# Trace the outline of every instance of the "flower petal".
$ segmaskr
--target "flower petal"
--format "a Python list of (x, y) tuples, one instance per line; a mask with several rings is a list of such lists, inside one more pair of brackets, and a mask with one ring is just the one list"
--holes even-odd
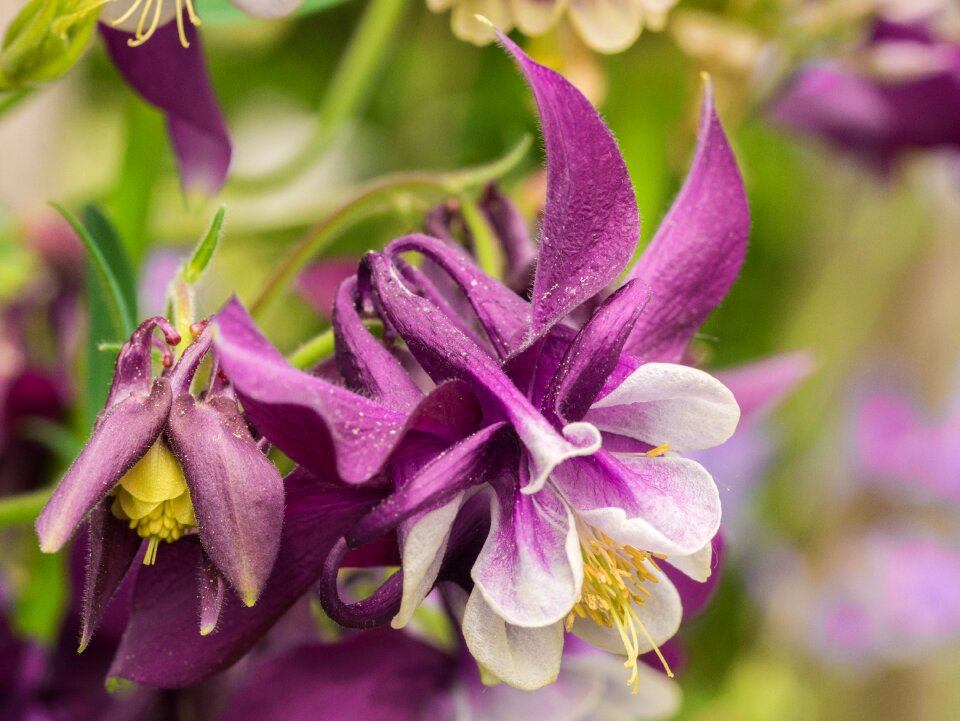
[(336, 259), (322, 260), (309, 266), (301, 273), (296, 282), (297, 290), (318, 314), (327, 319), (332, 318), (332, 312), (336, 296), (341, 283), (348, 278), (355, 275), (357, 264), (354, 258)]
[(42, 552), (52, 553), (61, 549), (87, 514), (146, 452), (158, 438), (168, 417), (171, 405), (171, 394), (169, 385), (165, 379), (156, 379), (149, 396), (134, 394), (108, 408), (99, 419), (96, 427), (83, 449), (66, 473), (37, 519), (36, 528)]
[(584, 419), (601, 430), (621, 434), (657, 446), (667, 443), (672, 451), (697, 450), (720, 445), (735, 432), (740, 413), (734, 395), (717, 380), (705, 372), (686, 366), (664, 363), (648, 363), (639, 367), (611, 392), (593, 404)]
[(568, 348), (551, 382), (541, 406), (546, 412), (548, 418), (555, 417), (563, 421), (580, 421), (584, 416), (616, 366), (623, 347), (649, 296), (649, 291), (641, 282), (631, 281), (612, 295), (599, 307)]
[(233, 299), (226, 303), (213, 322), (217, 355), (253, 425), (290, 457), (318, 474), (327, 474), (333, 463), (342, 479), (350, 483), (362, 483), (377, 474), (399, 439), (405, 416), (394, 410), (291, 367), (260, 333), (237, 300)]
[(634, 193), (626, 167), (613, 136), (589, 101), (571, 84), (558, 73), (534, 62), (504, 35), (500, 33), (500, 40), (522, 70), (536, 99), (547, 160), (547, 196), (532, 298), (533, 310), (529, 344), (578, 306), (602, 290), (618, 276), (628, 263), (639, 239), (640, 225)]
[(114, 517), (110, 510), (110, 500), (104, 499), (94, 509), (90, 517), (86, 574), (81, 614), (81, 632), (79, 646), (81, 652), (87, 647), (110, 601), (118, 589), (137, 555), (141, 545), (141, 538), (122, 521)]
[(426, 703), (433, 694), (440, 692), (450, 673), (453, 659), (432, 646), (403, 633), (382, 629), (357, 635), (335, 644), (306, 643), (255, 665), (230, 700), (221, 718), (249, 721), (311, 721), (323, 719), (354, 719), (358, 721), (421, 721)]
[(583, 565), (579, 539), (573, 516), (561, 497), (548, 486), (534, 495), (521, 494), (513, 483), (496, 483), (491, 494), (491, 528), (483, 547), (473, 566), (471, 575), (488, 606), (508, 624), (523, 627), (542, 627), (563, 620), (569, 613), (579, 596), (583, 580)]
[(558, 622), (538, 628), (525, 628), (508, 624), (488, 605), (479, 589), (474, 589), (467, 603), (463, 619), (463, 635), (470, 652), (479, 664), (496, 677), (517, 688), (528, 690), (536, 690), (554, 682), (559, 674), (563, 647), (564, 636), (562, 623)]
[(570, 0), (570, 20), (577, 32), (589, 47), (599, 52), (612, 54), (620, 52), (631, 46), (640, 35), (643, 29), (643, 11), (640, 3), (633, 0)]
[(484, 407), (497, 409), (508, 418), (528, 451), (531, 464), (531, 477), (527, 492), (535, 492), (542, 487), (553, 468), (568, 458), (593, 453), (600, 445), (599, 432), (588, 423), (575, 423), (565, 426), (561, 435), (532, 405), (491, 357), (459, 331), (440, 309), (408, 288), (396, 267), (390, 263), (385, 254), (371, 252), (365, 256), (361, 270), (361, 283), (368, 273), (376, 304), (381, 313), (405, 341), (410, 351), (428, 374), (436, 381), (458, 378), (467, 382), (476, 390)]
[[(675, 635), (679, 627), (683, 614), (680, 596), (671, 581), (661, 573), (656, 584), (648, 583), (644, 585), (653, 593), (641, 606), (634, 606), (637, 616), (656, 646), (660, 646)], [(572, 630), (575, 635), (596, 647), (615, 653), (625, 654), (623, 641), (616, 628), (600, 626), (590, 620), (577, 617)], [(641, 632), (639, 642), (640, 654), (655, 648)]]
[(617, 542), (643, 550), (667, 555), (668, 559), (697, 552), (716, 534), (721, 518), (720, 498), (716, 485), (705, 469), (693, 460), (677, 457), (650, 458), (643, 455), (614, 455), (603, 450), (589, 458), (571, 460), (555, 470), (551, 480), (581, 520), (605, 533)]
[(131, 35), (100, 23), (99, 29), (112, 60), (126, 80), (145, 100), (159, 109), (166, 115), (170, 135), (177, 157), (183, 190), (189, 195), (196, 193), (212, 196), (218, 193), (226, 178), (232, 152), (230, 139), (209, 79), (197, 30), (190, 22), (183, 22), (189, 48), (181, 46), (176, 22), (158, 28), (149, 41), (137, 47), (127, 45)]
[(199, 600), (200, 598), (199, 633), (204, 636), (208, 635), (214, 631), (217, 625), (224, 600), (225, 582), (222, 575), (205, 553), (202, 558), (198, 570)]
[(799, 385), (814, 369), (815, 363), (811, 355), (802, 351), (777, 355), (755, 362), (725, 369), (714, 373), (715, 377), (732, 392), (738, 403), (743, 421), (762, 415), (777, 405)]
[(251, 16), (264, 19), (272, 19), (282, 17), (288, 15), (293, 12), (302, 4), (302, 0), (231, 0), (232, 4)]
[(279, 547), (284, 504), (283, 482), (277, 469), (258, 448), (233, 400), (224, 396), (198, 403), (191, 394), (183, 394), (174, 401), (168, 426), (168, 434), (172, 449), (184, 471), (198, 524), (198, 530), (205, 553), (248, 605), (254, 605), (270, 573)]
[(417, 405), (423, 396), (401, 364), (370, 332), (363, 324), (354, 306), (357, 286), (356, 277), (349, 277), (337, 289), (333, 315), (336, 360), (339, 370), (350, 387), (393, 409), (408, 412)]
[(689, 619), (707, 607), (714, 596), (723, 573), (722, 567), (724, 554), (723, 529), (702, 550), (687, 558), (675, 557), (669, 558), (663, 568), (664, 572), (674, 584), (680, 596), (683, 607), (684, 619)]
[(712, 88), (709, 82), (705, 85), (699, 140), (688, 176), (679, 194), (650, 244), (629, 274), (628, 279), (643, 279), (651, 288), (651, 299), (627, 343), (626, 352), (646, 360), (679, 361), (692, 336), (725, 295), (738, 275), (745, 256), (750, 220), (745, 190), (733, 155), (714, 109)]
[(555, 25), (567, 4), (562, 0), (512, 0), (511, 5), (515, 21), (519, 29), (523, 34), (534, 37), (545, 33)]
[[(532, 280), (537, 254), (537, 247), (530, 234), (530, 230), (526, 220), (508, 197), (500, 192), (496, 185), (491, 183), (487, 188), (481, 200), (480, 208), (493, 230), (502, 247), (506, 262), (506, 284), (515, 291), (521, 293), (528, 288)], [(541, 4), (548, 4), (554, 0), (522, 0), (526, 2), (537, 2)], [(558, 1), (557, 5), (563, 4)]]
[(197, 597), (195, 584), (184, 582), (184, 569), (195, 568), (201, 561), (201, 547), (190, 536), (163, 548), (150, 572), (138, 574), (130, 619), (108, 676), (124, 678), (150, 686), (175, 687), (193, 684), (229, 666), (246, 653), (291, 606), (313, 586), (333, 545), (351, 525), (380, 499), (379, 493), (360, 487), (335, 487), (322, 483), (304, 471), (296, 471), (287, 478), (287, 503), (279, 555), (260, 601), (251, 609), (230, 593), (224, 600), (216, 633), (204, 637), (197, 633)]
[(665, 675), (662, 671), (651, 668), (644, 663), (638, 664), (639, 681), (637, 693), (633, 693), (631, 687), (624, 683), (624, 668), (622, 662), (610, 656), (585, 655), (569, 659), (565, 658), (560, 677), (567, 672), (568, 666), (582, 674), (588, 674), (605, 682), (604, 692), (599, 704), (594, 708), (592, 718), (608, 721), (658, 721), (675, 717), (680, 708), (682, 698), (679, 684)]

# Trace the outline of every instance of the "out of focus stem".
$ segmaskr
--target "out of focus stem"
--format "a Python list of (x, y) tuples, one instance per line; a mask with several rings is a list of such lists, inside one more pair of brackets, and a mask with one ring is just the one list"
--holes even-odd
[(6, 497), (0, 500), (0, 528), (21, 525), (32, 524), (52, 494), (52, 489), (44, 489), (39, 491)]
[(325, 248), (345, 228), (379, 211), (393, 199), (411, 194), (424, 193), (440, 198), (458, 195), (471, 188), (475, 188), (506, 174), (524, 157), (531, 143), (531, 138), (527, 135), (503, 157), (490, 163), (463, 170), (441, 173), (413, 172), (384, 176), (361, 187), (352, 196), (328, 213), (326, 217), (308, 229), (281, 260), (263, 288), (249, 306), (251, 314), (256, 318), (310, 260)]
[(406, 7), (407, 0), (370, 0), (368, 5), (342, 56), (319, 107), (314, 133), (307, 146), (287, 163), (266, 173), (253, 176), (235, 176), (231, 181), (231, 189), (243, 192), (260, 192), (285, 185), (303, 173), (330, 147), (331, 142), (354, 116), (360, 112), (370, 95), (376, 78), (383, 68), (394, 44), (393, 36), (400, 27), (400, 18)]

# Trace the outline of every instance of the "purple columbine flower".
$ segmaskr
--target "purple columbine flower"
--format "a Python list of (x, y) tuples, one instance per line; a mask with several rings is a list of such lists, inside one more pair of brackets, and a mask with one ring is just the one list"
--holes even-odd
[[(284, 501), (281, 477), (250, 433), (229, 387), (222, 382), (214, 363), (209, 388), (197, 397), (190, 390), (199, 365), (210, 349), (210, 337), (202, 329), (176, 362), (166, 345), (153, 337), (156, 329), (161, 330), (167, 345), (178, 346), (182, 338), (165, 318), (156, 317), (143, 322), (120, 351), (108, 400), (86, 445), (67, 472), (36, 522), (41, 550), (54, 553), (62, 548), (85, 519), (89, 519), (90, 549), (80, 648), (87, 645), (106, 607), (144, 543), (143, 563), (150, 566), (156, 562), (161, 540), (170, 543), (188, 536), (203, 548), (197, 561), (201, 604), (200, 633), (210, 633), (216, 625), (227, 583), (248, 606), (255, 603), (271, 570), (279, 545)], [(152, 352), (158, 347), (162, 350), (164, 371), (155, 378), (152, 372)]]
[(772, 106), (771, 113), (774, 120), (789, 128), (820, 137), (887, 172), (899, 157), (914, 149), (960, 149), (960, 46), (953, 42), (938, 39), (933, 28), (925, 22), (901, 24), (878, 19), (874, 25), (866, 44), (848, 58), (813, 65), (800, 71)]

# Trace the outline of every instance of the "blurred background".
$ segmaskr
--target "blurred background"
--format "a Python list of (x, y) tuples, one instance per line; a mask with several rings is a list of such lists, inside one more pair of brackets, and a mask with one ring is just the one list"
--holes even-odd
[[(942, 118), (949, 132), (935, 140), (902, 138), (891, 153), (836, 133), (837, 116), (819, 126), (779, 111), (805, 71), (823, 65), (844, 68), (884, 87), (935, 72), (953, 72), (953, 92), (960, 95), (958, 9), (951, 1), (679, 0), (658, 31), (648, 29), (622, 53), (595, 53), (566, 21), (540, 38), (516, 36), (532, 56), (564, 73), (596, 103), (620, 143), (636, 189), (646, 244), (682, 183), (695, 143), (703, 70), (712, 74), (719, 111), (743, 173), (753, 216), (747, 261), (732, 293), (705, 326), (692, 352), (699, 364), (715, 371), (795, 352), (808, 370), (785, 386), (777, 404), (757, 410), (723, 451), (704, 459), (724, 493), (726, 557), (719, 591), (710, 609), (684, 627), (683, 705), (677, 718), (695, 721), (788, 721), (792, 719), (960, 719), (960, 299), (960, 107), (948, 89), (904, 100), (910, 112)], [(284, 21), (255, 21), (212, 1), (198, 4), (205, 55), (234, 144), (234, 163), (223, 193), (213, 200), (183, 200), (162, 116), (127, 87), (97, 41), (65, 78), (0, 100), (0, 493), (25, 497), (53, 483), (85, 440), (109, 382), (113, 355), (96, 347), (96, 324), (85, 293), (89, 276), (81, 246), (46, 201), (77, 209), (94, 202), (115, 227), (136, 276), (141, 316), (162, 311), (164, 286), (221, 204), (226, 207), (225, 232), (215, 261), (199, 289), (200, 315), (212, 314), (232, 292), (252, 302), (287, 249), (311, 237), (314, 261), (352, 258), (420, 225), (429, 208), (451, 199), (442, 189), (422, 190), (400, 184), (342, 223), (344, 205), (377, 177), (412, 171), (439, 174), (507, 158), (524, 136), (538, 137), (533, 104), (524, 83), (501, 49), (464, 42), (451, 32), (449, 13), (433, 13), (418, 0), (326, 0)], [(2, 644), (47, 655), (71, 634), (69, 558), (39, 555), (29, 522), (0, 508), (0, 601), (8, 613)], [(261, 324), (284, 353), (323, 329), (330, 299), (313, 297), (295, 281), (263, 310)], [(916, 23), (935, 32), (939, 65), (918, 67), (912, 54), (891, 70), (865, 60), (878, 22)], [(500, 184), (534, 225), (543, 200), (542, 150), (536, 143), (503, 173)], [(331, 98), (342, 57), (374, 6), (387, 17), (360, 81)], [(205, 718), (182, 699), (165, 700), (171, 718)], [(853, 96), (830, 88), (805, 104), (841, 105)], [(3, 24), (21, 8), (18, 0), (2, 0)], [(93, 718), (60, 709), (49, 718)]]

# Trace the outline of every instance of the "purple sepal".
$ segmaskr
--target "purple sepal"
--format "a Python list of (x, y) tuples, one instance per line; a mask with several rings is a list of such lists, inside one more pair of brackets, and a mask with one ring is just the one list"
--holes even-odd
[(111, 59), (129, 84), (148, 102), (166, 114), (169, 133), (177, 158), (183, 190), (188, 196), (197, 193), (213, 196), (219, 192), (227, 176), (232, 152), (230, 139), (208, 75), (197, 30), (186, 20), (183, 24), (189, 44), (188, 49), (181, 46), (176, 21), (158, 28), (149, 41), (137, 47), (130, 47), (127, 41), (134, 36), (100, 23), (99, 30)]
[(690, 619), (703, 611), (710, 603), (715, 595), (723, 573), (725, 552), (724, 533), (722, 528), (712, 540), (712, 559), (711, 564), (712, 572), (705, 582), (699, 582), (682, 573), (667, 563), (660, 566), (665, 574), (673, 583), (680, 595), (683, 611), (684, 620)]
[(634, 192), (626, 166), (612, 134), (591, 104), (577, 89), (558, 73), (534, 62), (503, 34), (498, 32), (500, 41), (518, 64), (529, 84), (537, 103), (547, 163), (547, 195), (532, 297), (532, 317), (529, 344), (578, 306), (606, 288), (622, 271), (632, 256), (639, 238), (640, 222)]
[(207, 636), (216, 629), (225, 596), (225, 582), (223, 577), (216, 567), (204, 553), (198, 568), (199, 608), (199, 631), (201, 635)]
[(680, 362), (692, 336), (727, 293), (739, 272), (745, 256), (750, 220), (745, 191), (734, 157), (714, 108), (712, 85), (707, 81), (704, 91), (699, 140), (688, 176), (679, 194), (650, 244), (629, 274), (629, 279), (641, 279), (650, 286), (651, 298), (626, 345), (625, 353), (647, 360)]

